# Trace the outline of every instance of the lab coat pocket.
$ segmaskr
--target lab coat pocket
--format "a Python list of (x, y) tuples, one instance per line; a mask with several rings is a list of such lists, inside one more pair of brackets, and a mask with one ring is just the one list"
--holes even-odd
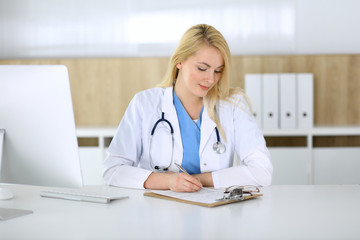
[(204, 150), (201, 161), (202, 169), (203, 172), (210, 172), (224, 168), (222, 165), (223, 165), (223, 161), (221, 155), (225, 155), (223, 154), (218, 154), (214, 151), (211, 143), (208, 143), (208, 145)]

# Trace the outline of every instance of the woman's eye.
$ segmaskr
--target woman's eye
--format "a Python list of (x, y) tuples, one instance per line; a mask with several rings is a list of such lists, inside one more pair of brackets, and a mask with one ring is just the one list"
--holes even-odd
[(202, 71), (206, 71), (207, 69), (206, 68), (198, 67), (198, 70)]
[(220, 74), (222, 73), (222, 70), (216, 70), (215, 73)]

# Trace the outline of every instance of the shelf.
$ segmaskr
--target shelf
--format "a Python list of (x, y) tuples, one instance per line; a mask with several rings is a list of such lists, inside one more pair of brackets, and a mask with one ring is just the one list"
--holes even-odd
[[(336, 165), (340, 156), (344, 156), (345, 165), (343, 167), (341, 175), (343, 181), (338, 181), (339, 184), (357, 182), (359, 178), (357, 174), (345, 174), (352, 171), (353, 166), (360, 166), (360, 162), (357, 161), (360, 148), (359, 149), (360, 126), (317, 126), (310, 129), (283, 129), (263, 130), (263, 133), (266, 138), (274, 138), (276, 143), (280, 143), (279, 146), (268, 147), (271, 153), (274, 166), (278, 169), (275, 173), (274, 178), (276, 184), (286, 184), (290, 183), (297, 184), (324, 184), (330, 181), (331, 177), (328, 176), (328, 171), (322, 170), (330, 168), (336, 173)], [(79, 139), (91, 140), (95, 139), (97, 143), (95, 148), (80, 147), (83, 155), (85, 166), (90, 165), (89, 169), (94, 168), (92, 165), (96, 164), (96, 169), (101, 168), (102, 161), (106, 156), (106, 150), (117, 129), (117, 126), (102, 127), (100, 126), (89, 126), (87, 127), (77, 127), (76, 134)], [(356, 147), (350, 150), (341, 148), (328, 147), (328, 142), (336, 142), (339, 138), (352, 141), (356, 143), (351, 145)], [(320, 138), (326, 139), (325, 144), (326, 148), (319, 148), (313, 146)], [(93, 163), (89, 163), (91, 156), (95, 156), (99, 159), (94, 159)], [(290, 146), (282, 146), (281, 143), (290, 144)], [(299, 142), (302, 147), (299, 148)]]
[(91, 137), (109, 137), (109, 138), (113, 137), (117, 129), (117, 127), (113, 127), (95, 126), (91, 126), (87, 127), (76, 127), (76, 131), (77, 137), (84, 137), (82, 138)]
[[(309, 136), (307, 135), (316, 136), (360, 136), (360, 126), (334, 126), (336, 127), (328, 126), (317, 126), (310, 129), (266, 129), (262, 130), (265, 137), (266, 136), (272, 137), (277, 136)], [(117, 126), (112, 126), (106, 127), (96, 126), (92, 127), (90, 126), (88, 127), (77, 127), (76, 132), (77, 136), (81, 138), (92, 137), (102, 137), (109, 138), (113, 137), (117, 129)]]
[(330, 126), (316, 126), (316, 127), (308, 129), (264, 129), (263, 132), (264, 136), (309, 136), (307, 135), (316, 136), (360, 136), (360, 126), (338, 126), (334, 127)]

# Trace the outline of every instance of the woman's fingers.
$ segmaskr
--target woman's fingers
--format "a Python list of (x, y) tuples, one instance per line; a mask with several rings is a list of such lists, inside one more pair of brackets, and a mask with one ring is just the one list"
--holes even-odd
[(188, 174), (184, 173), (180, 173), (181, 176), (185, 178), (184, 179), (191, 183), (195, 185), (200, 189), (202, 188), (202, 184), (199, 179), (192, 176)]
[(202, 185), (199, 179), (195, 178), (192, 176), (188, 174), (184, 173), (179, 173), (181, 174), (174, 174), (174, 182), (175, 183), (171, 184), (170, 189), (177, 192), (194, 192), (199, 191), (202, 187)]

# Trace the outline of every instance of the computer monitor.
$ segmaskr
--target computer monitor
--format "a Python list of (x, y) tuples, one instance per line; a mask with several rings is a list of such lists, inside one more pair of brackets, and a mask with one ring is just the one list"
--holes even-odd
[[(0, 183), (8, 183), (62, 187), (81, 187), (83, 184), (79, 156), (70, 87), (67, 68), (59, 65), (0, 65), (0, 128), (5, 130), (2, 147), (2, 159), (0, 155)], [(0, 131), (0, 140), (2, 135)]]

